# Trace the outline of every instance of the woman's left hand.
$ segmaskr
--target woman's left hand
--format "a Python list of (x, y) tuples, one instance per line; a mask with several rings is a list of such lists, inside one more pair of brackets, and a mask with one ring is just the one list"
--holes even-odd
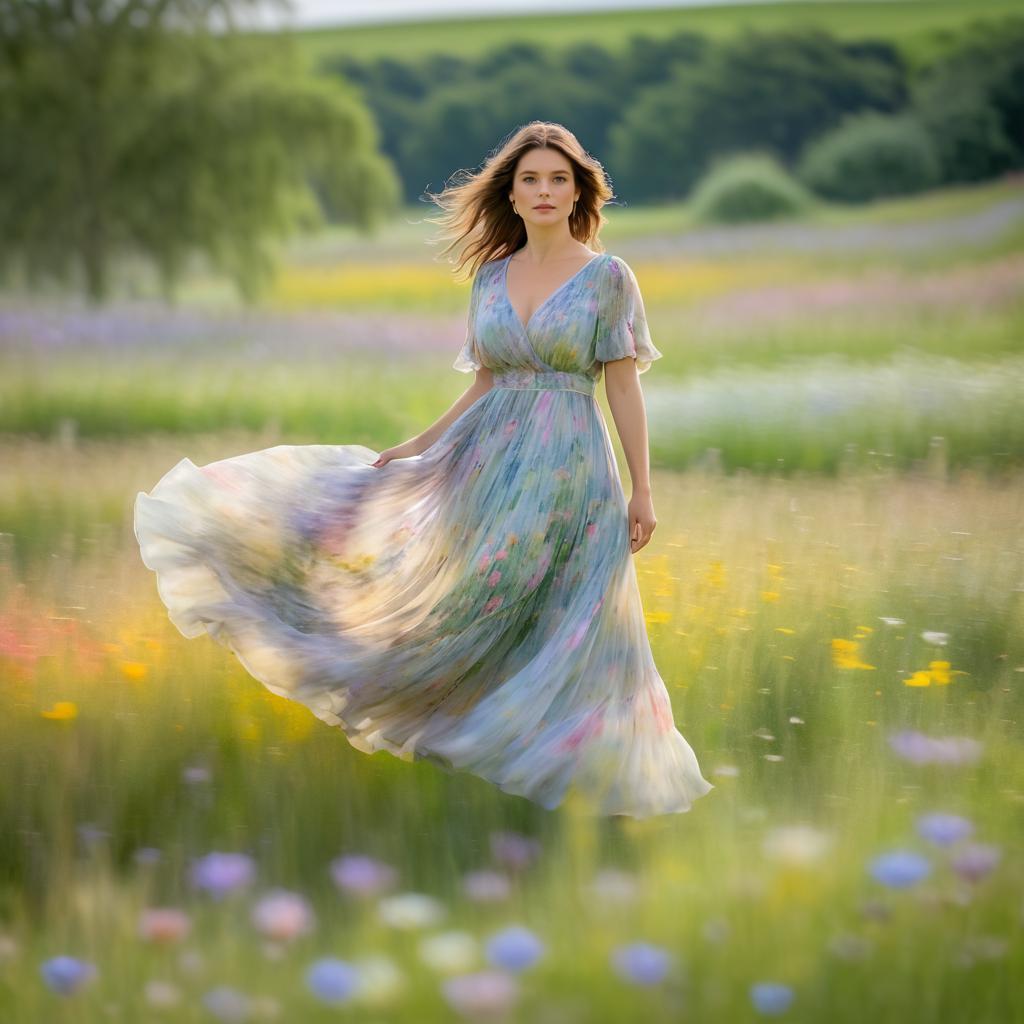
[(628, 504), (628, 518), (631, 552), (635, 553), (644, 547), (649, 542), (657, 524), (652, 501), (650, 494), (641, 492), (634, 493)]

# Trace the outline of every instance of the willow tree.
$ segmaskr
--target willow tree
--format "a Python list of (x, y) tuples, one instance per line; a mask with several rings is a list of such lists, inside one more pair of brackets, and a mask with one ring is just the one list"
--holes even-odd
[(156, 269), (165, 298), (172, 299), (189, 259), (200, 252), (231, 278), (246, 302), (259, 296), (276, 266), (274, 242), (332, 219), (369, 231), (398, 206), (400, 186), (393, 166), (379, 151), (376, 123), (354, 92), (336, 79), (315, 78), (306, 72), (290, 37), (240, 31), (236, 9), (257, 4), (235, 0), (0, 0), (0, 278), (8, 281), (17, 272), (30, 289), (53, 280), (82, 290), (94, 304), (109, 298), (118, 262), (143, 259)]

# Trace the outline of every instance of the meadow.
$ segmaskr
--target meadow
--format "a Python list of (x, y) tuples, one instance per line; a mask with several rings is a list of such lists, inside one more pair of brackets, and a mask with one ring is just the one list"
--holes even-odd
[(165, 309), (138, 268), (125, 268), (135, 295), (98, 311), (62, 297), (0, 296), (0, 872), (0, 1020), (23, 1021), (612, 1021), (1024, 1021), (1021, 681), (1024, 670), (1024, 410), (1024, 188), (1011, 180), (765, 228), (701, 229), (687, 224), (686, 211), (614, 211), (603, 242), (637, 271), (660, 359), (642, 379), (650, 423), (657, 533), (635, 560), (655, 659), (672, 695), (675, 719), (716, 788), (686, 814), (643, 820), (594, 818), (577, 798), (551, 813), (467, 775), (357, 751), (309, 711), (269, 693), (208, 637), (186, 642), (169, 621), (132, 535), (132, 501), (185, 454), (197, 464), (278, 443), (359, 443), (378, 450), (421, 430), (471, 382), (450, 368), (462, 340), (467, 292), (424, 247), (427, 225), (406, 223), (372, 242), (338, 231), (295, 245), (273, 294), (257, 309), (236, 308), (223, 285), (197, 266), (181, 306)]

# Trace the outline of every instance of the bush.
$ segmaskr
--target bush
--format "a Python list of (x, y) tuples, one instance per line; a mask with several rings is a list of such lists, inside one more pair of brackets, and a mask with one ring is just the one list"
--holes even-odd
[(813, 203), (813, 198), (780, 164), (773, 155), (755, 152), (731, 156), (717, 160), (696, 186), (691, 196), (691, 203), (696, 221), (710, 223), (734, 223), (780, 219), (801, 214)]
[(971, 182), (995, 178), (1004, 173), (1024, 167), (1024, 18), (994, 23), (979, 23), (971, 29), (952, 51), (935, 60), (919, 74), (913, 88), (911, 109), (931, 136), (942, 166), (944, 182)]
[(931, 138), (940, 163), (943, 181), (947, 183), (984, 181), (996, 178), (1001, 174), (1021, 166), (1024, 149), (1009, 137), (997, 111), (975, 88), (961, 93), (952, 93), (943, 101), (937, 101), (936, 90), (920, 103), (917, 115)]
[(810, 142), (802, 154), (797, 167), (797, 175), (813, 192), (828, 199), (852, 202), (865, 202), (879, 197), (910, 194), (936, 186), (941, 180), (941, 163), (930, 135), (916, 119), (907, 114), (889, 115), (867, 112), (849, 116), (835, 129)]

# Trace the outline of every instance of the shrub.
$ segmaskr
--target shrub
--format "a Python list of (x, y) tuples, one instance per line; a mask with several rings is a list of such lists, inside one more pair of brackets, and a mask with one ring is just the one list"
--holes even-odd
[(711, 223), (733, 223), (779, 219), (800, 214), (813, 204), (813, 198), (801, 184), (795, 181), (773, 155), (765, 153), (752, 152), (718, 159), (698, 183), (690, 197), (695, 220)]
[(809, 143), (801, 155), (796, 172), (801, 181), (821, 197), (850, 202), (865, 202), (880, 197), (916, 193), (935, 186), (941, 181), (941, 164), (930, 135), (916, 119), (907, 114), (893, 115), (867, 112), (849, 116), (836, 128)]

